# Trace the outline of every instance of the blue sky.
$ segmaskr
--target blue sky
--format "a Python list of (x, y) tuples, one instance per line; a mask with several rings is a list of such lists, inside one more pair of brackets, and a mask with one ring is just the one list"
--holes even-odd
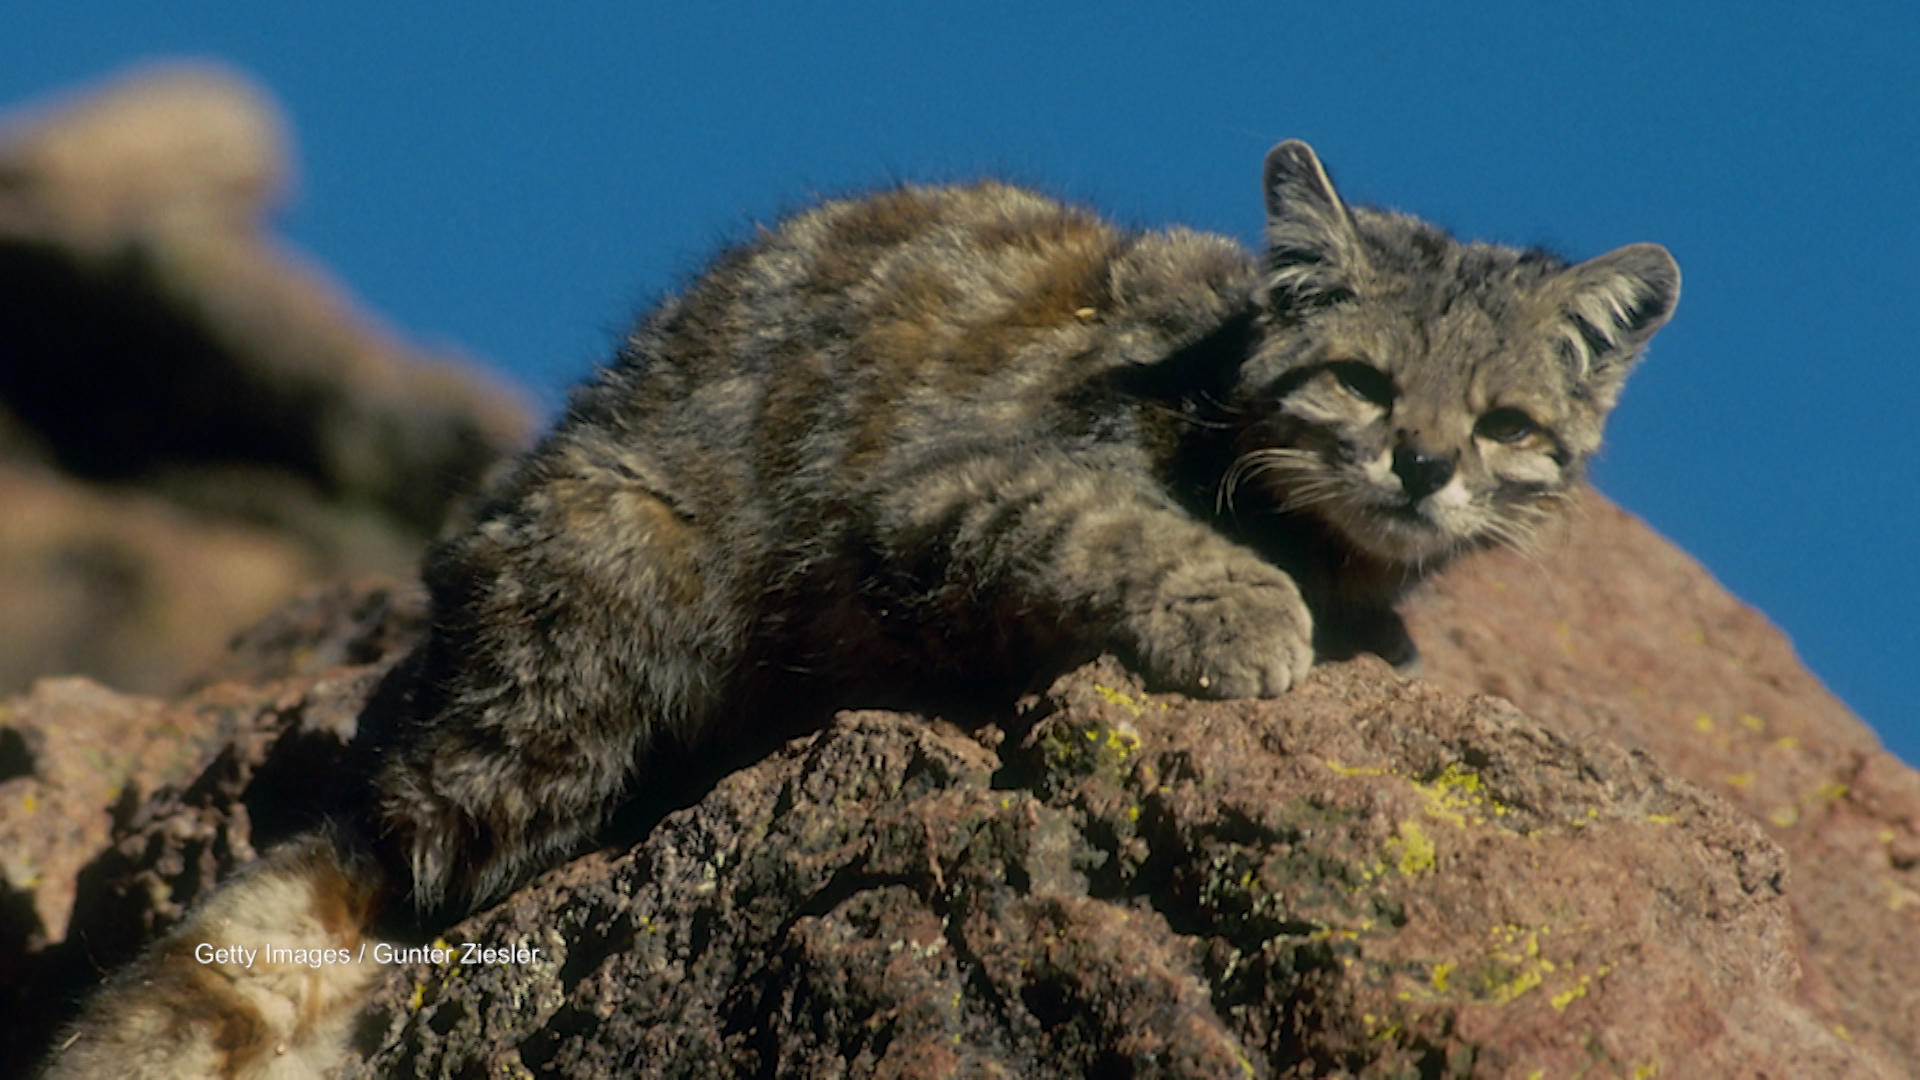
[(1350, 199), (1412, 210), (1467, 236), (1548, 246), (1579, 258), (1642, 239), (1667, 244), (1686, 275), (1680, 310), (1629, 387), (1594, 475), (1598, 486), (1698, 557), (1725, 583), (1785, 627), (1810, 665), (1910, 762), (1920, 761), (1920, 711), (1909, 688), (1920, 586), (1920, 356), (1911, 327), (1920, 294), (1920, 7), (1910, 1), (1835, 6), (1756, 3), (1215, 4), (1183, 11), (1089, 4), (843, 5), (427, 4), (93, 3), (10, 0), (0, 18), (0, 102), (20, 102), (158, 57), (215, 58), (249, 74), (279, 98), (295, 130), (303, 180), (282, 228), (409, 337), (457, 346), (521, 379), (551, 408), (650, 298), (697, 269), (716, 244), (811, 196), (900, 179), (1011, 175), (1141, 224), (1183, 222), (1254, 240), (1261, 220), (1257, 176), (1264, 149), (1288, 135), (1311, 140)]

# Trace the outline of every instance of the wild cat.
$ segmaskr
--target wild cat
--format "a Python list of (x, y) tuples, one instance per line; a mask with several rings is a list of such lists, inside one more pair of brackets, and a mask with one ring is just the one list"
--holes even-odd
[(1215, 697), (1280, 695), (1320, 659), (1369, 651), (1406, 666), (1418, 655), (1393, 607), (1404, 591), (1466, 550), (1528, 540), (1578, 480), (1627, 375), (1678, 299), (1679, 267), (1663, 247), (1637, 243), (1573, 266), (1542, 252), (1462, 242), (1408, 215), (1347, 206), (1308, 145), (1290, 140), (1265, 158), (1266, 252), (1256, 258), (1226, 238), (1182, 229), (1131, 232), (1033, 192), (997, 183), (900, 189), (816, 206), (724, 253), (682, 294), (659, 305), (463, 529), (426, 558), (434, 627), (415, 657), (408, 715), (384, 740), (364, 822), (345, 836), (294, 842), (236, 880), (93, 1000), (51, 1075), (295, 1075), (324, 1061), (372, 972), (352, 963), (308, 971), (203, 961), (192, 950), (207, 943), (355, 948), (378, 909), (409, 903), (434, 923), (486, 904), (565, 854), (606, 819), (650, 755), (724, 738), (771, 706), (910, 704), (923, 695), (1020, 686), (1104, 650), (1119, 653), (1158, 687)]

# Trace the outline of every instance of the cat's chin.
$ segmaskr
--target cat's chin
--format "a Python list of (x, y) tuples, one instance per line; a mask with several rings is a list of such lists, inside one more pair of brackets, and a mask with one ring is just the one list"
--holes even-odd
[(1431, 509), (1396, 501), (1385, 505), (1341, 508), (1328, 508), (1325, 517), (1356, 551), (1384, 562), (1409, 567), (1430, 566), (1447, 560), (1464, 546), (1458, 534), (1432, 515)]

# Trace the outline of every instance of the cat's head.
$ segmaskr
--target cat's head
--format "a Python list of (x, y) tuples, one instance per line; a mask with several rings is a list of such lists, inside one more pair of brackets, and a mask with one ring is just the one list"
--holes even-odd
[(1417, 566), (1487, 542), (1523, 543), (1580, 476), (1628, 372), (1678, 301), (1680, 269), (1664, 247), (1637, 243), (1572, 267), (1545, 253), (1457, 240), (1409, 216), (1346, 206), (1308, 145), (1292, 140), (1275, 147), (1266, 158), (1267, 251), (1261, 273), (1262, 343), (1240, 372), (1234, 403), (1248, 422), (1223, 489), (1229, 496), (1254, 484), (1283, 506), (1312, 513), (1379, 558)]

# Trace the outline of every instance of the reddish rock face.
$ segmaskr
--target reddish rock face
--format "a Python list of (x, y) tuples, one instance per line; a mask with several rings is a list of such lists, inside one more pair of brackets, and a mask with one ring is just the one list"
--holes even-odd
[(1365, 662), (1324, 668), (1282, 701), (1201, 703), (1147, 694), (1115, 665), (1070, 674), (1023, 716), (978, 738), (889, 714), (857, 713), (722, 782), (694, 808), (670, 816), (632, 851), (592, 857), (556, 873), (446, 939), (541, 948), (541, 963), (505, 967), (420, 966), (393, 980), (368, 1019), (368, 1076), (428, 1063), (438, 1075), (502, 1062), (563, 1073), (872, 1075), (1479, 1075), (1898, 1076), (1797, 994), (1799, 962), (1783, 855), (1748, 818), (1637, 754), (1548, 731), (1501, 700), (1454, 696)]
[[(493, 962), (398, 966), (361, 1023), (359, 1075), (450, 1075), (503, 1065), (564, 1072), (1081, 1076), (1113, 1071), (1202, 1076), (1579, 1074), (1900, 1076), (1901, 1033), (1871, 1021), (1907, 984), (1847, 983), (1824, 972), (1847, 957), (1815, 943), (1800, 882), (1836, 868), (1798, 865), (1751, 817), (1636, 751), (1546, 726), (1499, 698), (1465, 695), (1363, 661), (1323, 668), (1283, 700), (1214, 703), (1150, 694), (1110, 661), (1073, 673), (1021, 709), (971, 729), (896, 713), (856, 712), (696, 791), (693, 806), (629, 822), (616, 846), (556, 869), (497, 908), (443, 933), (445, 941), (503, 950)], [(321, 591), (246, 636), (226, 681), (173, 704), (124, 698), (79, 681), (49, 683), (7, 713), (22, 746), (120, 714), (184, 731), (152, 797), (69, 817), (97, 826), (49, 835), (47, 865), (86, 866), (65, 938), (46, 919), (22, 956), (39, 989), (85, 984), (79, 954), (125, 956), (142, 928), (159, 929), (258, 847), (308, 825), (317, 795), (342, 769), (355, 715), (422, 625), (417, 593), (365, 586)], [(52, 791), (62, 756), (36, 749), (31, 772), (0, 785), (0, 831), (40, 838), (48, 825), (6, 811)], [(65, 897), (42, 875), (14, 896), (56, 910)], [(1855, 923), (1892, 954), (1903, 924)], [(53, 1019), (40, 1008), (37, 1026), (11, 1033), (21, 1053)], [(1633, 543), (1631, 519), (1607, 515), (1619, 543)]]
[(0, 1075), (23, 1075), (55, 1023), (97, 979), (173, 923), (216, 882), (254, 857), (260, 848), (316, 825), (332, 786), (346, 775), (347, 745), (366, 700), (382, 675), (424, 627), (424, 606), (418, 589), (368, 582), (318, 589), (240, 636), (204, 689), (171, 701), (122, 694), (83, 678), (42, 679), (26, 694), (0, 702), (0, 972)]
[(1411, 621), (1427, 657), (1427, 678), (1438, 687), (1502, 695), (1549, 728), (1643, 752), (1665, 769), (1725, 799), (1757, 823), (1789, 856), (1788, 899), (1806, 968), (1799, 992), (1831, 1028), (1903, 1061), (1920, 1064), (1920, 979), (1911, 962), (1920, 934), (1920, 775), (1883, 751), (1874, 735), (1799, 662), (1786, 638), (1761, 615), (1726, 592), (1697, 563), (1623, 510), (1592, 496), (1535, 560), (1500, 551), (1459, 565), (1417, 605)]

